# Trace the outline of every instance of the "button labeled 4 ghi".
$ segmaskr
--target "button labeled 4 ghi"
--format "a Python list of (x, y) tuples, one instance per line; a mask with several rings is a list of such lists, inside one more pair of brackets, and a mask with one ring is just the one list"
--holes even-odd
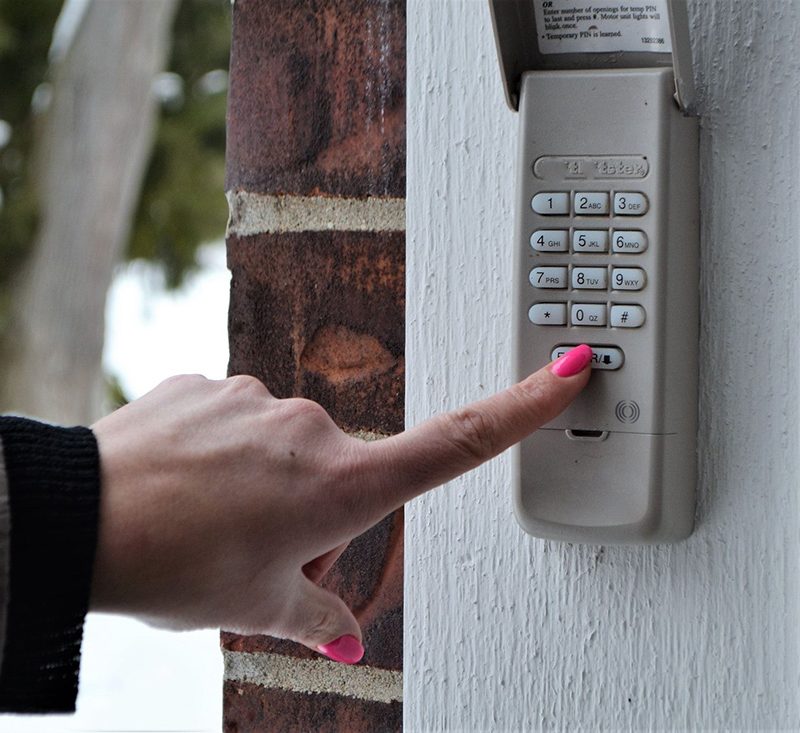
[(537, 230), (531, 235), (530, 240), (531, 247), (536, 251), (545, 252), (564, 252), (568, 250), (568, 230)]

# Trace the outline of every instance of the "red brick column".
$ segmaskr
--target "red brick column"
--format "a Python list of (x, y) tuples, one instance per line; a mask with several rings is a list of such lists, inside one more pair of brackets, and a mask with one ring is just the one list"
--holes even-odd
[[(232, 281), (229, 323), (231, 374), (251, 374), (261, 379), (277, 397), (304, 396), (321, 402), (342, 428), (365, 439), (376, 439), (403, 429), (405, 114), (405, 3), (349, 0), (235, 0), (228, 128), (227, 190), (232, 212), (227, 242)], [(354, 542), (324, 581), (351, 606), (363, 628), (366, 653), (362, 663), (351, 668), (333, 663), (299, 646), (267, 637), (222, 636), (226, 666), (224, 727), (226, 731), (388, 731), (402, 728), (402, 512), (396, 513)]]

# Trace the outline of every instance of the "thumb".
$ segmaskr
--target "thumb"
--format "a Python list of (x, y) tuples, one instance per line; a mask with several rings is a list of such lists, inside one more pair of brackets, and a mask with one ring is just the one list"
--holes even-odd
[(361, 641), (362, 637), (359, 624), (346, 604), (334, 593), (322, 588), (303, 576), (299, 583), (299, 588), (295, 602), (290, 610), (290, 628), (286, 630), (290, 638), (336, 661), (352, 665), (363, 657), (364, 651)]

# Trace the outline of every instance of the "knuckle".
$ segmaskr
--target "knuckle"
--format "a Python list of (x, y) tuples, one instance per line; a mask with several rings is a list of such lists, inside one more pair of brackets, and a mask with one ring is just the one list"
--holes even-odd
[(496, 448), (494, 422), (487, 414), (469, 407), (465, 407), (447, 415), (449, 439), (453, 445), (469, 459), (479, 462), (483, 462), (496, 455)]
[(243, 374), (228, 377), (225, 381), (226, 386), (233, 391), (254, 395), (261, 395), (268, 394), (268, 390), (262, 382), (254, 376)]
[(209, 380), (201, 374), (181, 374), (171, 376), (164, 380), (159, 386), (163, 388), (179, 389), (186, 388), (192, 388), (209, 383)]
[(282, 401), (284, 408), (287, 412), (289, 417), (311, 423), (332, 423), (331, 419), (325, 409), (318, 403), (308, 399), (302, 398), (289, 398)]

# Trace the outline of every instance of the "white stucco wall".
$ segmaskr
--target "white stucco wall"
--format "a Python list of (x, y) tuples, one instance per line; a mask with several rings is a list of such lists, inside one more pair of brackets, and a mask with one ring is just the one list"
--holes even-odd
[[(522, 533), (512, 516), (509, 463), (504, 457), (408, 507), (406, 547), (405, 722), (407, 730), (661, 729), (800, 729), (800, 443), (798, 439), (800, 329), (800, 4), (792, 0), (695, 1), (690, 6), (694, 56), (701, 111), (702, 301), (699, 504), (697, 530), (689, 540), (674, 546), (634, 547), (573, 546), (536, 540)], [(512, 216), (517, 117), (504, 105), (487, 8), (483, 0), (410, 0), (408, 4), (408, 421), (412, 425), (432, 413), (486, 395), (506, 385), (510, 371), (510, 303)]]

